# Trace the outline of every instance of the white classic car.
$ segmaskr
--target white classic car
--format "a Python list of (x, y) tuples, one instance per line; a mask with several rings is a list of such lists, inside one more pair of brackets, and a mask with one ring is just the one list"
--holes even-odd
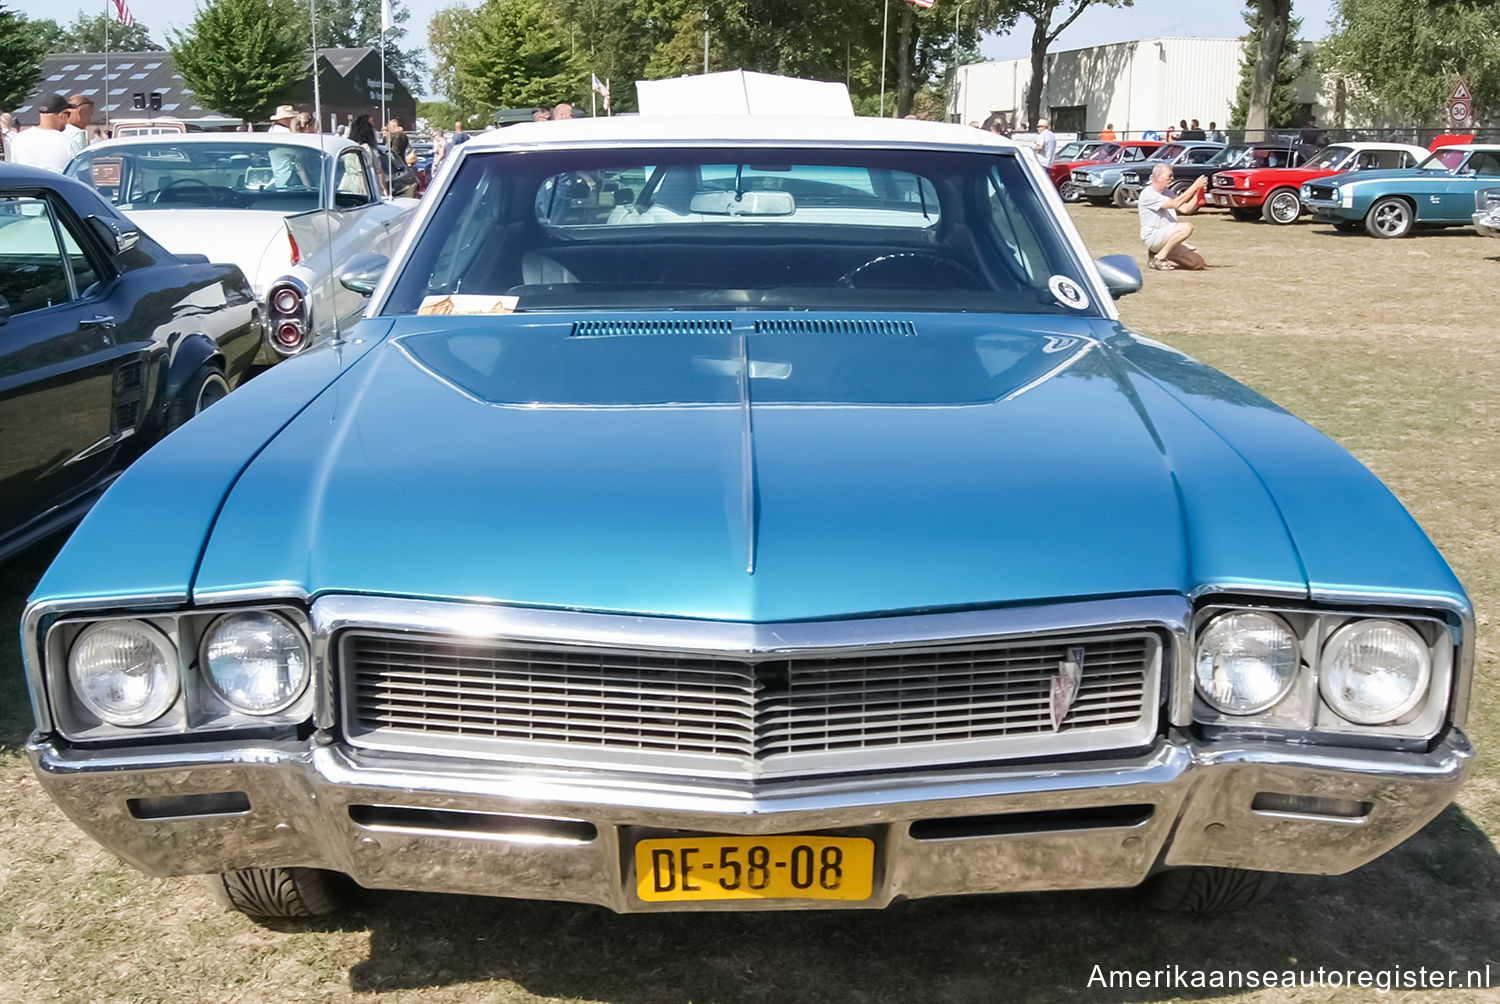
[(276, 279), (289, 278), (276, 288), (279, 296), (300, 295), (307, 322), (298, 328), (272, 327), (261, 357), (267, 362), (295, 354), (363, 308), (365, 300), (334, 281), (350, 257), (361, 253), (391, 254), (404, 232), (417, 200), (383, 198), (368, 150), (344, 138), (329, 135), (206, 133), (133, 137), (92, 145), (71, 162), (68, 173), (98, 190), (150, 236), (176, 254), (205, 254), (211, 261), (238, 264), (264, 304)]

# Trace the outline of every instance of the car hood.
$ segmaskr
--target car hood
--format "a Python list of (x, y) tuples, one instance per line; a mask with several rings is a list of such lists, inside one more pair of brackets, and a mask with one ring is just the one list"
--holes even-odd
[(910, 332), (816, 330), (783, 334), (650, 334), (620, 323), (604, 338), (576, 335), (572, 324), (507, 318), (408, 318), (266, 445), (231, 489), (206, 546), (192, 590), (201, 602), (254, 592), (365, 593), (738, 620), (773, 621), (1186, 590), (1232, 572), (1236, 582), (1305, 588), (1298, 559), (1267, 493), (1242, 458), (1159, 388), (1145, 384), (1097, 336), (1125, 337), (1114, 324), (1055, 317), (922, 316)]
[(269, 278), (261, 275), (267, 258), (275, 258), (274, 274), (285, 272), (291, 268), (283, 212), (213, 209), (175, 209), (135, 209), (124, 212), (126, 216), (152, 238), (175, 254), (203, 254), (212, 262), (237, 264), (250, 281), (257, 296), (264, 296)]

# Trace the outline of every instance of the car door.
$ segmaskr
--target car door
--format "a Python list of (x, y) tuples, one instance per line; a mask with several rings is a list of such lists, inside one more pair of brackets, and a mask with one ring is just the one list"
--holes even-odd
[(94, 488), (107, 473), (121, 436), (120, 419), (131, 418), (131, 430), (139, 417), (116, 414), (117, 382), (131, 375), (123, 371), (108, 301), (101, 295), (108, 283), (108, 265), (96, 249), (84, 250), (92, 241), (74, 219), (60, 218), (59, 205), (42, 193), (0, 193), (0, 294), (5, 301), (0, 329), (0, 483), (0, 541), (11, 532)]
[(1460, 170), (1448, 178), (1442, 202), (1441, 222), (1470, 222), (1473, 210), (1475, 193), (1482, 189), (1492, 187), (1500, 182), (1500, 152), (1485, 150), (1474, 151)]

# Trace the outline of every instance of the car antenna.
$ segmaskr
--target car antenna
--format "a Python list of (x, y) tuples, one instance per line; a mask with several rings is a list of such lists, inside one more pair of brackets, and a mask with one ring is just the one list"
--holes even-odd
[(330, 151), (325, 150), (322, 128), (319, 62), (316, 27), (316, 0), (309, 0), (315, 131), (319, 148), (319, 196), (325, 227), (324, 242), (329, 260), (329, 277), (333, 284), (329, 297), (333, 326), (332, 344), (340, 345), (341, 337), (336, 301), (338, 278), (333, 275), (334, 265), (330, 203), (334, 196), (333, 188), (334, 168)]

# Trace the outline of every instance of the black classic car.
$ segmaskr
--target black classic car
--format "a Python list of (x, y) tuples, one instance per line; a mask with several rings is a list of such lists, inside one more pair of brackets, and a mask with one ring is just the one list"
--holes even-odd
[[(1218, 172), (1230, 170), (1298, 166), (1316, 154), (1317, 148), (1306, 144), (1261, 142), (1249, 145), (1237, 145), (1226, 147), (1210, 159), (1200, 163), (1173, 165), (1172, 191), (1180, 195), (1199, 177), (1211, 178)], [(1150, 168), (1134, 168), (1123, 175), (1120, 186), (1116, 189), (1116, 205), (1123, 207), (1135, 207), (1141, 190), (1150, 182)]]
[(171, 254), (138, 230), (90, 187), (49, 172), (0, 163), (0, 443), (0, 561), (79, 519), (106, 486), (149, 446), (243, 381), (264, 335), (260, 308), (239, 268)]

